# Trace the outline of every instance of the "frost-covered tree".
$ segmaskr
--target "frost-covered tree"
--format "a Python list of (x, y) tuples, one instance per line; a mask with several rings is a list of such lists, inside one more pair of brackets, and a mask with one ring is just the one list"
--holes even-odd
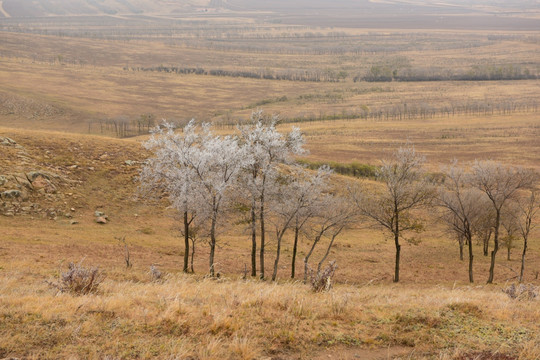
[(196, 153), (189, 160), (189, 165), (193, 170), (198, 192), (199, 205), (208, 218), (209, 226), (209, 242), (210, 246), (209, 269), (211, 277), (215, 275), (215, 251), (217, 240), (218, 227), (226, 207), (231, 201), (234, 195), (230, 190), (235, 184), (241, 171), (251, 160), (247, 155), (247, 149), (239, 147), (238, 138), (231, 136), (220, 137), (215, 135), (211, 132), (209, 124), (203, 124), (200, 144)]
[(151, 138), (143, 144), (145, 148), (153, 152), (153, 157), (148, 158), (140, 173), (140, 191), (145, 195), (158, 194), (167, 196), (172, 206), (182, 214), (183, 220), (184, 250), (184, 258), (183, 271), (187, 272), (189, 267), (190, 241), (190, 225), (196, 215), (198, 206), (196, 173), (190, 165), (191, 159), (199, 153), (199, 147), (200, 136), (196, 130), (195, 123), (192, 119), (183, 129), (183, 133), (176, 133), (174, 125), (169, 123), (165, 123), (153, 130)]
[[(192, 120), (184, 129), (183, 134), (175, 133), (173, 126), (166, 124), (157, 129), (150, 140), (144, 145), (154, 152), (154, 157), (148, 160), (141, 173), (142, 188), (160, 187), (167, 194), (172, 205), (184, 214), (185, 253), (189, 255), (189, 243), (191, 236), (189, 230), (190, 221), (196, 216), (199, 222), (207, 222), (210, 251), (209, 264), (211, 277), (215, 275), (215, 252), (218, 230), (222, 214), (233, 196), (231, 189), (237, 180), (241, 170), (251, 160), (245, 153), (246, 149), (240, 148), (237, 137), (229, 136), (221, 137), (213, 134), (209, 124), (203, 124), (200, 131)], [(188, 266), (187, 255), (184, 257), (184, 270), (187, 271)]]
[(278, 120), (277, 116), (265, 117), (260, 109), (251, 114), (251, 124), (240, 128), (240, 141), (243, 152), (248, 158), (243, 167), (243, 185), (250, 193), (250, 218), (252, 247), (251, 252), (251, 275), (256, 277), (257, 231), (257, 221), (259, 222), (260, 240), (260, 279), (265, 278), (266, 217), (269, 187), (274, 187), (279, 176), (278, 165), (291, 162), (292, 156), (306, 152), (303, 148), (304, 142), (303, 136), (298, 128), (293, 128), (289, 134), (281, 134), (276, 128)]

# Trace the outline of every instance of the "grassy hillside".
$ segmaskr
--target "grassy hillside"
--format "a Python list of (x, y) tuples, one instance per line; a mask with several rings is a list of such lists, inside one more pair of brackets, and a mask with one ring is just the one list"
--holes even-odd
[[(277, 284), (241, 279), (244, 265), (249, 262), (249, 239), (240, 229), (232, 228), (220, 238), (217, 257), (221, 280), (205, 279), (208, 249), (204, 243), (198, 244), (195, 263), (196, 275), (181, 275), (182, 250), (177, 218), (162, 204), (150, 204), (134, 197), (136, 185), (133, 179), (145, 155), (137, 141), (106, 139), (100, 137), (0, 128), (0, 136), (10, 138), (18, 144), (1, 145), (0, 174), (8, 175), (38, 172), (49, 175), (55, 191), (25, 188), (27, 198), (14, 203), (3, 201), (3, 211), (12, 206), (14, 216), (1, 216), (0, 283), (0, 355), (27, 358), (141, 358), (252, 359), (363, 358), (367, 359), (408, 358), (467, 359), (471, 358), (536, 359), (540, 354), (538, 301), (512, 300), (503, 291), (518, 265), (517, 248), (511, 262), (499, 257), (495, 286), (482, 285), (488, 269), (488, 260), (477, 251), (475, 272), (478, 280), (476, 285), (468, 285), (466, 263), (458, 261), (458, 246), (433, 223), (419, 245), (403, 245), (402, 284), (391, 284), (393, 246), (379, 232), (362, 226), (349, 231), (339, 239), (330, 256), (338, 261), (337, 284), (331, 293), (316, 294), (300, 282), (287, 282), (291, 250), (289, 240), (285, 246)], [(99, 267), (107, 277), (96, 294), (79, 296), (62, 293), (45, 282), (55, 282), (71, 261)], [(537, 274), (540, 263), (540, 243), (532, 241), (525, 279), (538, 284)], [(125, 236), (131, 252), (132, 269), (125, 269), (123, 245), (116, 238)], [(165, 276), (161, 281), (153, 281), (148, 269), (155, 263)], [(104, 226), (95, 222), (95, 210), (108, 214), (110, 222)], [(310, 242), (307, 238), (301, 245), (300, 255), (305, 252)], [(269, 258), (275, 244), (270, 241)]]

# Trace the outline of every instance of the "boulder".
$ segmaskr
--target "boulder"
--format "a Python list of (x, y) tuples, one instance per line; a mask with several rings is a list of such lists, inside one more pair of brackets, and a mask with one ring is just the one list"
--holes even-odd
[(27, 172), (26, 176), (29, 181), (33, 183), (38, 177), (40, 177), (45, 178), (45, 179), (50, 181), (51, 179), (49, 174), (44, 172), (36, 171), (32, 171), (28, 173)]
[(103, 217), (105, 214), (103, 212), (96, 210), (94, 214), (95, 217)]
[(43, 176), (39, 175), (37, 177), (32, 180), (32, 186), (37, 190), (43, 189), (45, 193), (52, 194), (56, 193), (57, 190), (53, 183), (47, 178)]
[(96, 218), (96, 222), (99, 224), (107, 224), (107, 222), (108, 222), (106, 218), (102, 216)]

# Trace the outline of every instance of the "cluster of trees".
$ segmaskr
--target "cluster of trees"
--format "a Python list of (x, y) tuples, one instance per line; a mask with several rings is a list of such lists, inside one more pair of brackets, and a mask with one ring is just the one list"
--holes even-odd
[(508, 80), (515, 80), (538, 79), (538, 74), (526, 68), (517, 65), (509, 64), (497, 66), (493, 65), (476, 65), (467, 70), (460, 71), (456, 71), (448, 69), (432, 68), (427, 68), (395, 67), (387, 65), (374, 65), (363, 75), (358, 75), (353, 78), (354, 82), (360, 81), (377, 82), (404, 81), (485, 81)]
[(99, 131), (102, 134), (110, 133), (115, 135), (116, 137), (123, 138), (147, 134), (156, 126), (156, 119), (154, 114), (142, 114), (135, 118), (130, 118), (123, 116), (115, 118), (102, 118), (94, 120), (88, 122), (88, 133)]
[[(282, 242), (287, 231), (294, 231), (294, 251), (290, 276), (295, 277), (296, 259), (299, 237), (309, 224), (314, 240), (311, 250), (304, 259), (305, 269), (317, 243), (325, 237), (330, 237), (333, 241), (354, 215), (352, 206), (343, 202), (341, 197), (333, 195), (329, 177), (331, 172), (328, 167), (322, 167), (315, 172), (293, 165), (293, 156), (303, 153), (304, 140), (298, 128), (285, 135), (278, 132), (276, 128), (277, 117), (264, 117), (261, 111), (253, 112), (251, 124), (240, 127), (240, 135), (220, 137), (212, 132), (209, 123), (198, 127), (193, 120), (184, 127), (182, 133), (175, 132), (174, 126), (165, 124), (156, 129), (152, 137), (145, 145), (154, 152), (154, 156), (148, 160), (141, 172), (141, 188), (144, 194), (167, 196), (173, 206), (183, 215), (184, 255), (184, 272), (188, 271), (197, 238), (205, 237), (210, 245), (209, 268), (210, 275), (215, 276), (215, 252), (219, 235), (234, 219), (232, 212), (237, 213), (237, 225), (243, 224), (249, 231), (251, 240), (251, 275), (265, 278), (265, 267), (267, 236), (271, 235), (276, 244), (276, 253), (271, 278), (276, 279), (280, 259)], [(330, 244), (326, 256), (319, 262), (319, 269), (329, 252)]]
[(122, 70), (127, 71), (160, 72), (182, 74), (209, 75), (214, 76), (251, 78), (256, 79), (279, 80), (295, 81), (314, 82), (338, 82), (348, 77), (348, 73), (344, 71), (324, 70), (302, 70), (304, 69), (292, 70), (272, 71), (267, 69), (253, 70), (249, 71), (245, 70), (205, 69), (202, 68), (170, 66), (159, 65), (154, 67), (129, 67), (125, 66)]
[(394, 281), (399, 282), (402, 241), (418, 243), (414, 235), (425, 229), (424, 209), (438, 208), (439, 218), (459, 241), (462, 260), (464, 244), (469, 247), (469, 279), (473, 283), (473, 240), (483, 243), (486, 256), (491, 238), (493, 243), (488, 283), (493, 282), (496, 256), (501, 243), (507, 244), (518, 236), (523, 238), (522, 269), (518, 279), (522, 280), (528, 239), (539, 207), (538, 197), (534, 190), (537, 178), (534, 172), (489, 161), (477, 161), (470, 169), (460, 168), (456, 162), (443, 170), (443, 176), (430, 176), (424, 168), (425, 158), (409, 145), (399, 149), (375, 171), (376, 184), (331, 181), (331, 169), (325, 165), (313, 170), (292, 161), (294, 156), (304, 153), (304, 140), (298, 128), (285, 135), (276, 130), (277, 117), (265, 117), (260, 110), (252, 114), (251, 123), (239, 127), (238, 135), (220, 136), (213, 133), (209, 124), (198, 125), (192, 120), (179, 133), (173, 125), (165, 123), (154, 130), (152, 137), (144, 145), (154, 153), (140, 172), (141, 192), (162, 198), (166, 197), (182, 216), (184, 244), (184, 272), (193, 271), (193, 256), (198, 239), (206, 239), (210, 247), (209, 274), (216, 276), (215, 254), (220, 234), (229, 226), (243, 226), (251, 241), (251, 276), (265, 278), (268, 236), (276, 246), (271, 278), (276, 281), (283, 241), (288, 232), (292, 241), (291, 278), (295, 278), (298, 248), (301, 237), (308, 237), (311, 244), (304, 257), (304, 281), (310, 271), (309, 262), (317, 246), (326, 246), (316, 268), (318, 274), (338, 236), (347, 228), (364, 221), (385, 230), (395, 243), (395, 260)]
[(503, 165), (492, 161), (476, 161), (470, 170), (464, 169), (455, 162), (444, 170), (445, 180), (439, 191), (437, 199), (438, 205), (445, 210), (441, 218), (447, 225), (450, 232), (454, 234), (458, 241), (460, 248), (460, 258), (463, 259), (463, 246), (468, 244), (469, 264), (469, 281), (474, 282), (473, 269), (473, 238), (483, 243), (484, 255), (488, 256), (489, 240), (493, 238), (488, 283), (493, 283), (496, 256), (502, 241), (507, 247), (509, 260), (514, 240), (519, 235), (523, 241), (522, 262), (518, 280), (523, 281), (524, 266), (529, 236), (533, 226), (533, 219), (540, 208), (539, 198), (534, 187), (538, 176), (532, 171)]

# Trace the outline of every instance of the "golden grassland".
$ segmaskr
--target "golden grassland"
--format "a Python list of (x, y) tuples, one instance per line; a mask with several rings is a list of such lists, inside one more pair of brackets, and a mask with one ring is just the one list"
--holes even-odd
[[(404, 244), (402, 254), (402, 284), (392, 284), (393, 244), (380, 232), (360, 224), (339, 238), (330, 255), (338, 264), (335, 289), (328, 293), (316, 294), (299, 281), (289, 281), (292, 246), (288, 238), (283, 250), (277, 283), (242, 280), (244, 265), (249, 263), (249, 234), (240, 227), (231, 227), (218, 238), (217, 269), (222, 275), (219, 280), (206, 279), (208, 249), (204, 242), (198, 243), (195, 259), (196, 275), (181, 275), (182, 243), (174, 213), (164, 208), (167, 204), (149, 204), (135, 197), (137, 165), (126, 165), (125, 160), (141, 161), (145, 155), (136, 139), (121, 140), (94, 136), (0, 128), (0, 136), (8, 136), (24, 147), (28, 162), (19, 162), (16, 155), (19, 149), (3, 146), (0, 173), (46, 170), (60, 174), (73, 181), (58, 190), (53, 199), (32, 199), (48, 207), (73, 209), (74, 226), (62, 215), (53, 221), (38, 214), (0, 218), (2, 237), (0, 250), (0, 355), (32, 359), (77, 358), (266, 359), (348, 359), (352, 358), (381, 359), (389, 358), (454, 359), (483, 352), (505, 354), (515, 359), (537, 359), (540, 354), (538, 301), (513, 301), (500, 290), (511, 282), (519, 265), (519, 246), (512, 251), (512, 261), (505, 260), (506, 250), (500, 249), (495, 275), (496, 285), (484, 286), (490, 261), (475, 247), (475, 285), (467, 284), (467, 263), (459, 261), (457, 243), (431, 218), (419, 245)], [(55, 281), (70, 261), (82, 261), (84, 265), (100, 267), (107, 277), (97, 294), (78, 296), (58, 292), (45, 281)], [(540, 264), (539, 234), (537, 230), (532, 237), (525, 276), (526, 281), (538, 284), (537, 274)], [(133, 268), (125, 270), (122, 244), (115, 238), (125, 236), (131, 251)], [(153, 282), (148, 270), (152, 263), (165, 273), (163, 281)], [(111, 222), (103, 226), (95, 223), (94, 210), (100, 210), (109, 215)], [(311, 243), (308, 238), (301, 241), (300, 261)], [(274, 245), (270, 237), (267, 261), (273, 260)], [(321, 248), (314, 255), (314, 263), (323, 254)]]
[[(525, 103), (537, 101), (538, 80), (476, 82), (472, 81), (388, 82), (377, 83), (353, 82), (353, 76), (365, 74), (372, 65), (387, 65), (398, 70), (432, 68), (441, 71), (463, 70), (476, 66), (521, 66), (534, 72), (539, 70), (535, 60), (539, 47), (535, 32), (518, 32), (514, 33), (482, 32), (475, 34), (464, 32), (432, 31), (428, 33), (408, 31), (401, 33), (395, 31), (372, 33), (368, 30), (335, 29), (352, 36), (374, 36), (369, 45), (380, 43), (381, 50), (358, 53), (351, 52), (355, 42), (329, 38), (320, 40), (326, 45), (338, 46), (343, 41), (343, 51), (335, 54), (326, 49), (319, 54), (306, 55), (300, 51), (313, 45), (312, 40), (301, 38), (294, 43), (300, 47), (286, 52), (289, 43), (279, 39), (234, 40), (242, 44), (264, 44), (266, 50), (258, 51), (234, 47), (222, 49), (204, 45), (198, 47), (190, 43), (171, 44), (159, 37), (153, 41), (127, 41), (63, 37), (2, 32), (0, 47), (0, 77), (2, 81), (0, 101), (6, 104), (0, 114), (0, 122), (3, 126), (48, 129), (77, 132), (88, 132), (88, 122), (104, 118), (122, 117), (135, 118), (143, 114), (153, 114), (158, 118), (185, 120), (194, 117), (200, 120), (227, 121), (247, 117), (257, 106), (263, 106), (267, 112), (279, 113), (282, 118), (313, 118), (351, 113), (351, 117), (364, 109), (409, 105), (439, 108), (474, 102), (497, 104), (505, 102)], [(279, 71), (348, 73), (348, 77), (340, 82), (315, 82), (287, 81), (149, 72), (127, 71), (122, 68), (154, 67), (161, 66), (201, 67), (207, 70), (216, 69), (250, 71)], [(280, 31), (280, 25), (272, 31), (261, 25), (260, 29), (251, 24), (246, 31), (255, 31), (264, 33)], [(296, 27), (284, 27), (285, 34), (296, 34)], [(501, 36), (501, 39), (489, 40), (489, 36)], [(18, 107), (36, 109), (26, 112)], [(204, 33), (197, 40), (203, 41)]]
[[(94, 69), (54, 64), (39, 64), (28, 61), (3, 58), (0, 62), (0, 75), (5, 83), (0, 94), (7, 109), (0, 116), (3, 126), (45, 129), (76, 132), (88, 132), (88, 121), (111, 117), (126, 116), (135, 118), (143, 114), (153, 114), (159, 119), (164, 118), (185, 120), (193, 117), (201, 121), (247, 118), (260, 101), (285, 97), (287, 100), (261, 105), (267, 113), (277, 113), (284, 119), (353, 113), (365, 108), (375, 108), (407, 104), (411, 107), (426, 104), (438, 108), (449, 105), (478, 101), (495, 104), (510, 100), (525, 102), (535, 100), (538, 89), (538, 81), (472, 82), (372, 83), (316, 83), (189, 75), (126, 72), (116, 68), (100, 68)], [(439, 115), (441, 123), (467, 123), (468, 119), (453, 116), (447, 119)], [(537, 113), (530, 113), (531, 122), (538, 121)], [(97, 125), (92, 131), (99, 132)], [(335, 128), (337, 124), (333, 123), (329, 127)]]
[[(403, 244), (400, 284), (392, 284), (394, 246), (382, 233), (361, 223), (343, 234), (329, 254), (338, 263), (335, 288), (329, 293), (315, 294), (303, 282), (289, 280), (292, 245), (289, 238), (284, 245), (277, 283), (242, 280), (243, 267), (250, 263), (248, 231), (232, 224), (220, 235), (216, 257), (220, 280), (205, 279), (209, 248), (203, 240), (196, 244), (195, 275), (181, 275), (182, 243), (177, 216), (165, 203), (150, 203), (135, 196), (140, 162), (147, 156), (140, 144), (147, 136), (122, 140), (87, 134), (90, 120), (154, 113), (157, 119), (219, 121), (246, 117), (261, 103), (266, 113), (278, 113), (284, 119), (340, 114), (384, 106), (427, 104), (434, 107), (478, 101), (488, 103), (537, 101), (539, 80), (468, 82), (354, 83), (351, 77), (373, 65), (406, 58), (414, 67), (466, 68), (485, 64), (516, 64), (537, 67), (538, 40), (536, 31), (485, 43), (487, 36), (509, 34), (440, 32), (442, 41), (456, 36), (476, 46), (452, 49), (421, 43), (411, 51), (309, 55), (288, 51), (299, 44), (283, 44), (282, 53), (270, 51), (275, 44), (270, 41), (266, 51), (250, 52), (233, 43), (227, 51), (210, 44), (191, 48), (186, 41), (174, 46), (161, 41), (119, 41), (3, 33), (0, 45), (0, 135), (12, 138), (25, 149), (0, 146), (0, 174), (47, 170), (68, 179), (51, 198), (32, 195), (30, 201), (39, 202), (43, 208), (70, 213), (72, 219), (61, 215), (52, 220), (42, 212), (0, 218), (0, 358), (11, 356), (27, 359), (130, 359), (134, 358), (187, 359), (466, 359), (484, 356), (503, 359), (540, 359), (540, 309), (537, 301), (515, 301), (501, 291), (515, 277), (519, 264), (519, 242), (508, 262), (504, 248), (499, 251), (494, 285), (485, 286), (490, 260), (475, 246), (475, 284), (468, 285), (467, 263), (459, 261), (457, 243), (438, 223), (436, 216), (427, 217), (427, 228), (419, 245)], [(536, 108), (505, 113), (388, 119), (358, 119), (298, 122), (306, 137), (309, 160), (376, 164), (407, 140), (415, 144), (418, 151), (426, 155), (430, 172), (456, 158), (465, 164), (475, 159), (489, 159), (540, 169), (540, 119)], [(293, 69), (347, 71), (351, 76), (344, 81), (317, 83), (125, 71), (124, 66), (157, 66), (162, 64), (231, 69)], [(107, 277), (96, 294), (77, 296), (61, 293), (47, 284), (68, 268), (66, 263), (82, 261), (85, 266), (99, 266)], [(525, 276), (526, 282), (540, 285), (540, 233), (538, 228), (532, 235)], [(115, 238), (125, 236), (132, 255), (133, 268), (125, 270), (122, 244)], [(155, 263), (165, 275), (163, 281), (152, 281), (148, 270)], [(95, 223), (94, 210), (105, 211), (111, 221), (103, 226)], [(311, 244), (309, 237), (301, 240), (299, 263)], [(272, 262), (276, 244), (269, 238), (267, 264)], [(369, 30), (347, 30), (348, 34), (364, 36)], [(322, 255), (322, 247), (312, 256), (315, 264)], [(217, 129), (221, 134), (234, 131), (233, 126)], [(419, 33), (411, 32), (408, 41), (415, 43)], [(395, 30), (380, 34), (394, 37)], [(274, 35), (283, 30), (276, 24)]]

